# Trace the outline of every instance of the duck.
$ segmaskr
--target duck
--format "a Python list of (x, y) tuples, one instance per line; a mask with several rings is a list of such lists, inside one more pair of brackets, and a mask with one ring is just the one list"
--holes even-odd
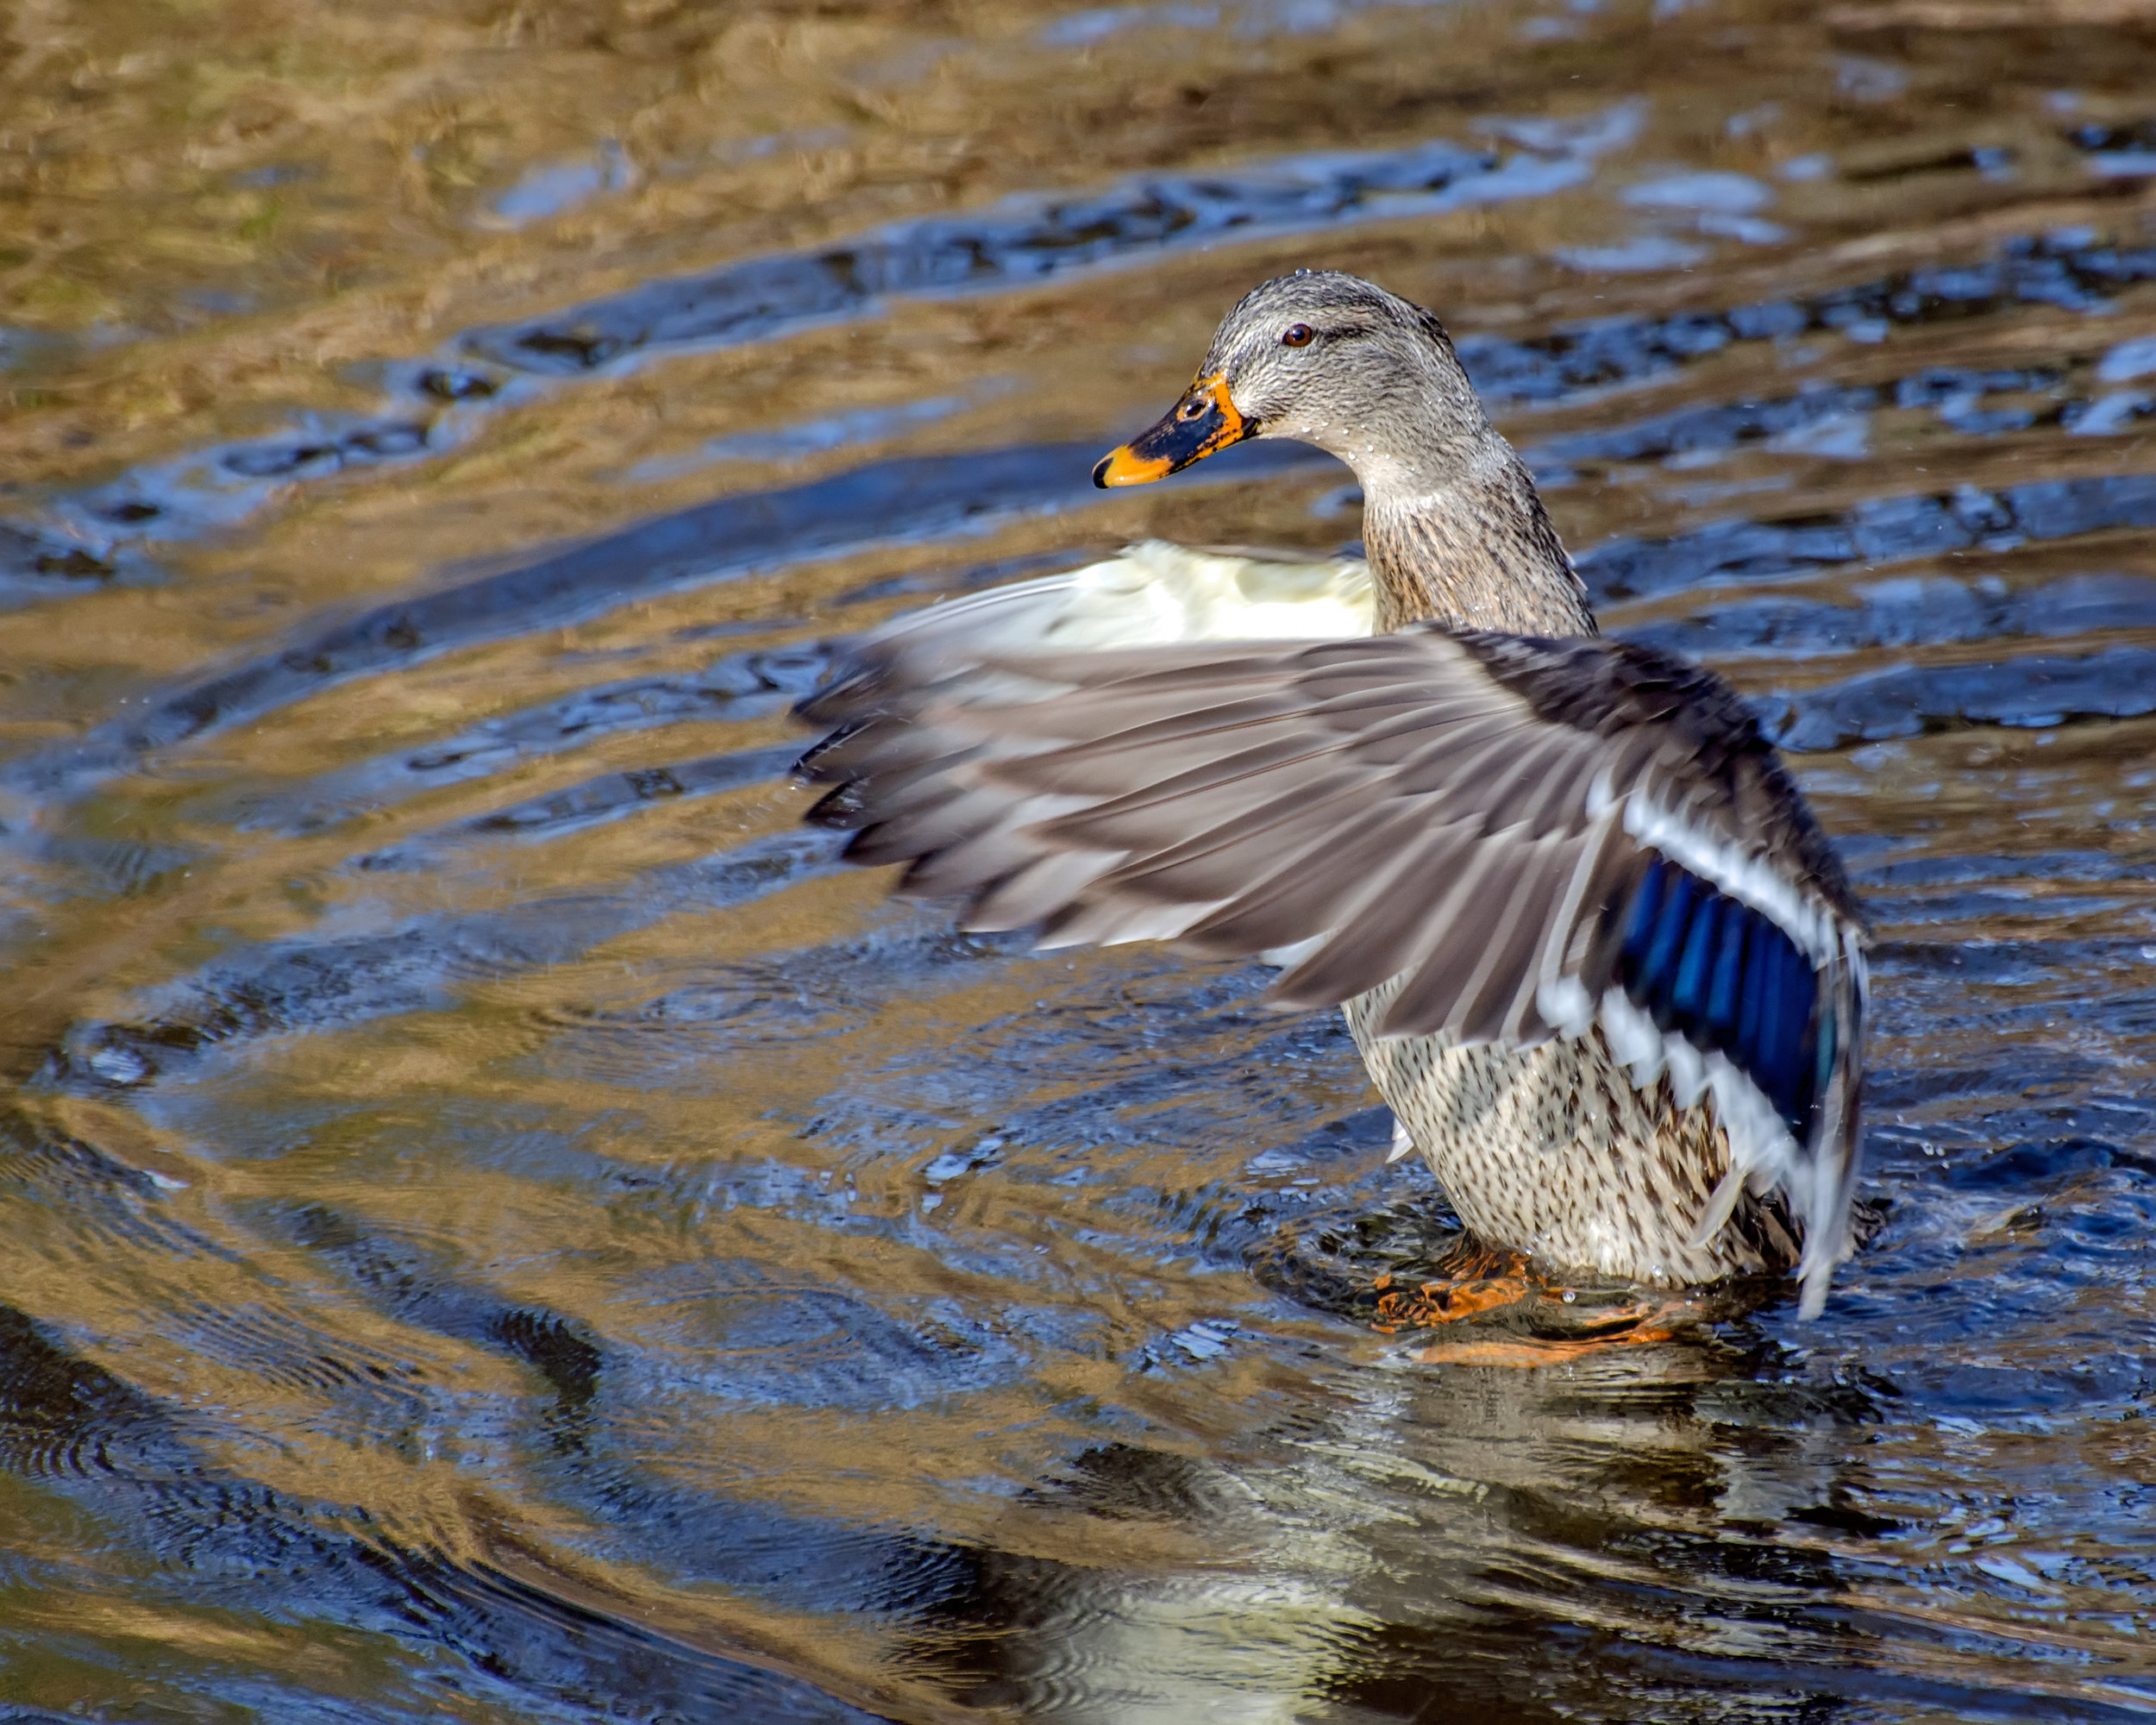
[(1353, 274), (1306, 269), (1260, 283), (1225, 316), (1190, 386), (1156, 423), (1100, 460), (1100, 487), (1152, 483), (1249, 438), (1294, 438), (1339, 457), (1363, 488), (1364, 559), (1316, 561), (1150, 544), (1073, 573), (985, 591), (895, 618), (850, 643), (834, 678), (796, 710), (823, 733), (796, 769), (821, 795), (804, 819), (850, 834), (843, 855), (861, 866), (903, 865), (897, 894), (955, 903), (968, 931), (1031, 931), (1041, 948), (1163, 940), (1204, 957), (1274, 963), (1267, 1004), (1289, 1012), (1338, 1008), (1396, 1126), (1394, 1154), (1420, 1154), (1471, 1239), (1548, 1277), (1589, 1276), (1678, 1293), (1733, 1278), (1796, 1278), (1802, 1319), (1822, 1312), (1834, 1269), (1854, 1251), (1851, 1203), (1859, 1176), (1868, 922), (1835, 851), (1746, 703), (1718, 675), (1672, 655), (1601, 635), (1586, 591), (1520, 456), (1492, 424), (1440, 320), (1426, 308)]

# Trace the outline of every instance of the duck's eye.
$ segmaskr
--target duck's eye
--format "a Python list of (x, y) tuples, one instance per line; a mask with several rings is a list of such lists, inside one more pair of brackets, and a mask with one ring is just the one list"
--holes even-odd
[(1307, 347), (1314, 338), (1315, 331), (1307, 323), (1297, 323), (1291, 325), (1282, 334), (1281, 340), (1283, 345), (1296, 348)]

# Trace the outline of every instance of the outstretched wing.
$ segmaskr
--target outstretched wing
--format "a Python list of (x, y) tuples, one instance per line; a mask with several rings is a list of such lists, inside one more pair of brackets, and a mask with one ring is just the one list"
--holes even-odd
[(873, 651), (886, 656), (903, 650), (918, 672), (948, 643), (956, 663), (996, 651), (1081, 652), (1176, 642), (1358, 637), (1372, 633), (1375, 609), (1368, 562), (1357, 556), (1324, 557), (1258, 548), (1193, 548), (1155, 539), (1137, 542), (1094, 563), (951, 599), (895, 618), (875, 631)]
[(1807, 1276), (1842, 1255), (1863, 1001), (1862, 919), (1831, 850), (1739, 698), (1709, 673), (1626, 644), (1419, 630), (1357, 640), (1181, 643), (1070, 654), (1007, 648), (1008, 633), (927, 613), (920, 629), (871, 637), (849, 674), (800, 711), (835, 730), (802, 760), (805, 776), (833, 786), (810, 819), (856, 831), (846, 854), (861, 863), (907, 862), (900, 892), (963, 900), (971, 929), (1041, 928), (1044, 945), (1162, 938), (1225, 957), (1294, 950), (1273, 996), (1284, 1007), (1330, 1006), (1400, 978), (1377, 1032), (1523, 1047), (1596, 1025), (1643, 1087), (1668, 1071), (1683, 1107), (1711, 1089), (1737, 1165), (1710, 1218), (1718, 1229), (1746, 1177), (1788, 1187), (1808, 1225)]

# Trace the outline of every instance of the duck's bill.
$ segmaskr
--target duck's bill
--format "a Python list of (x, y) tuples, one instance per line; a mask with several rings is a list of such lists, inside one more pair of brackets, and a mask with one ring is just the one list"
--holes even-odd
[(1094, 484), (1101, 488), (1149, 483), (1165, 477), (1253, 434), (1256, 428), (1237, 411), (1221, 374), (1199, 380), (1171, 411), (1147, 431), (1104, 456), (1093, 471)]

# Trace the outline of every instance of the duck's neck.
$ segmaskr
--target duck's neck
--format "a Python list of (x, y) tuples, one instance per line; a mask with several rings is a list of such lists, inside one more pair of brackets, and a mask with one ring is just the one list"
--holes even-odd
[(1385, 633), (1425, 619), (1454, 627), (1564, 637), (1596, 633), (1587, 597), (1523, 465), (1511, 448), (1494, 434), (1472, 463), (1452, 462), (1443, 475), (1399, 470), (1365, 475), (1364, 537), (1376, 587), (1377, 630)]

